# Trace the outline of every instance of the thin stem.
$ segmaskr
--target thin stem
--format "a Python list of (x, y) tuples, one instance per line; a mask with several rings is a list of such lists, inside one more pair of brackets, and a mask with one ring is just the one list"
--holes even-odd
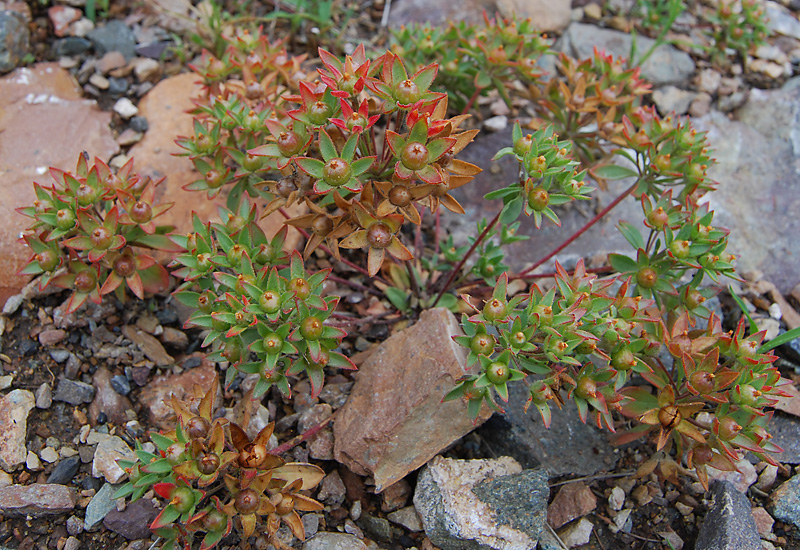
[[(548, 273), (521, 275), (515, 276), (510, 278), (509, 280), (518, 279), (522, 279), (526, 280), (531, 279), (544, 279), (557, 277), (558, 273), (554, 272), (548, 272)], [(604, 267), (588, 268), (584, 270), (588, 273), (595, 273), (599, 274), (610, 273), (614, 271), (610, 266), (602, 266)], [(571, 275), (574, 275), (574, 270), (570, 272), (567, 272)]]
[(483, 89), (479, 88), (475, 90), (475, 91), (468, 101), (461, 114), (467, 114), (472, 107), (472, 106), (482, 90)]
[(275, 448), (270, 450), (270, 454), (276, 455), (280, 455), (287, 452), (298, 445), (314, 436), (330, 423), (331, 423), (336, 415), (336, 411), (333, 414), (310, 428), (305, 432)]
[(408, 275), (412, 289), (412, 291), (417, 298), (421, 298), (421, 295), (419, 286), (415, 271), (412, 266), (410, 261), (406, 261), (405, 265)]
[(563, 242), (555, 249), (528, 268), (516, 275), (516, 278), (524, 277), (541, 265), (555, 256), (589, 229), (607, 214), (625, 198), (633, 192), (639, 184), (639, 179), (615, 199), (593, 218), (590, 220), (580, 229)]
[(451, 271), (449, 276), (443, 287), (437, 296), (431, 307), (432, 308), (436, 306), (445, 293), (449, 290), (450, 286), (469, 258), (486, 237), (498, 221), (502, 212), (502, 208), (489, 223), (472, 245), (465, 255)]

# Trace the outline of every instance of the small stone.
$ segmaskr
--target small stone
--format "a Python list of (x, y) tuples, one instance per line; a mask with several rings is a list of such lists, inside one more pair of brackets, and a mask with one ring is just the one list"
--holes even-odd
[(577, 518), (582, 517), (596, 508), (596, 497), (589, 487), (582, 482), (565, 484), (559, 491), (548, 508), (547, 519), (548, 523), (555, 529), (557, 529)]
[(189, 345), (189, 339), (184, 331), (171, 327), (163, 327), (163, 331), (160, 337), (161, 342), (166, 345), (181, 351), (187, 349)]
[(82, 17), (82, 12), (78, 9), (66, 6), (56, 5), (47, 9), (48, 16), (53, 25), (54, 34), (59, 37), (63, 37), (71, 23), (72, 23), (78, 20)]
[(4, 10), (0, 12), (0, 73), (6, 73), (15, 69), (29, 52), (30, 48), (30, 32), (24, 18), (15, 12)]
[(387, 518), (392, 522), (402, 526), (412, 532), (418, 532), (423, 530), (422, 522), (414, 506), (408, 506), (387, 514)]
[(777, 479), (778, 467), (775, 465), (767, 464), (759, 475), (755, 487), (762, 491), (767, 492), (771, 489)]
[(780, 322), (773, 318), (765, 318), (754, 318), (758, 332), (765, 331), (764, 341), (768, 341), (774, 339), (780, 334)]
[(109, 81), (108, 93), (114, 96), (118, 96), (124, 94), (128, 91), (129, 87), (128, 79), (123, 78), (111, 77), (107, 80)]
[(404, 479), (403, 479), (386, 488), (381, 495), (382, 496), (381, 509), (384, 512), (390, 512), (401, 508), (405, 506), (409, 497), (412, 493), (412, 489), (408, 482)]
[(730, 483), (725, 481), (715, 481), (711, 489), (712, 495), (712, 504), (706, 515), (699, 532), (695, 548), (697, 550), (724, 550), (734, 548), (741, 550), (761, 550), (760, 539), (747, 497)]
[(161, 69), (160, 63), (156, 60), (148, 58), (140, 58), (133, 61), (134, 71), (133, 71), (136, 78), (139, 82), (149, 81), (155, 79), (160, 75)]
[(392, 542), (392, 529), (388, 519), (366, 515), (362, 515), (357, 524), (373, 539), (383, 543)]
[(95, 389), (92, 385), (65, 378), (60, 379), (53, 400), (66, 402), (72, 405), (78, 405), (86, 403), (91, 403), (95, 394)]
[(338, 471), (335, 470), (325, 476), (321, 482), (319, 491), (316, 498), (328, 505), (333, 509), (339, 508), (345, 499), (345, 493), (346, 489)]
[(130, 384), (127, 378), (123, 375), (116, 375), (111, 378), (110, 383), (113, 389), (118, 393), (124, 396), (126, 396), (130, 393), (131, 389)]
[(126, 98), (121, 98), (113, 105), (113, 110), (118, 114), (124, 119), (129, 119), (134, 116), (138, 113), (138, 108), (134, 105), (130, 99)]
[(117, 69), (126, 65), (125, 57), (118, 51), (110, 51), (102, 56), (99, 60), (96, 61), (95, 66), (98, 71), (104, 75), (109, 73), (115, 69)]
[(795, 475), (780, 486), (773, 492), (770, 498), (771, 511), (774, 518), (784, 522), (792, 524), (797, 527), (800, 527), (800, 475)]
[(610, 530), (615, 533), (620, 531), (625, 532), (630, 532), (632, 528), (632, 522), (631, 518), (632, 508), (626, 508), (613, 516), (613, 526), (609, 526)]
[(32, 451), (28, 451), (26, 458), (25, 464), (27, 469), (31, 471), (39, 471), (43, 468), (40, 460), (38, 456)]
[(6, 516), (23, 516), (40, 517), (46, 515), (67, 513), (74, 509), (76, 501), (75, 491), (62, 485), (52, 484), (41, 484), (35, 483), (27, 486), (19, 485), (11, 485), (0, 489), (0, 508)]
[(38, 337), (39, 343), (43, 346), (51, 346), (60, 343), (66, 336), (66, 331), (59, 329), (49, 329), (41, 331)]
[(716, 93), (720, 86), (722, 76), (718, 71), (711, 69), (704, 69), (698, 73), (695, 81), (697, 86), (700, 91), (710, 94)]
[(159, 367), (172, 366), (175, 362), (174, 358), (167, 354), (162, 345), (155, 337), (131, 325), (122, 326), (122, 333), (126, 338), (132, 342), (152, 361)]
[(63, 550), (78, 550), (81, 544), (80, 540), (79, 540), (73, 536), (69, 536), (65, 542)]
[(566, 547), (569, 548), (586, 544), (589, 542), (594, 526), (587, 518), (581, 518), (578, 522), (569, 526), (557, 534)]
[(17, 466), (26, 461), (27, 456), (26, 441), (27, 419), (28, 415), (35, 405), (34, 394), (27, 390), (16, 389), (0, 398), (0, 467), (9, 473)]
[(344, 533), (324, 532), (319, 532), (313, 537), (307, 540), (302, 546), (302, 550), (367, 550), (367, 546), (363, 542), (353, 535)]
[(596, 21), (602, 19), (602, 10), (601, 6), (595, 3), (591, 3), (584, 6), (584, 15), (589, 19)]
[(755, 507), (752, 511), (758, 533), (763, 538), (769, 536), (772, 532), (774, 520), (764, 507)]
[(51, 484), (58, 484), (65, 485), (69, 484), (77, 473), (80, 467), (81, 461), (80, 457), (76, 455), (60, 460), (48, 477), (47, 482)]
[(125, 59), (132, 59), (135, 54), (136, 39), (131, 29), (120, 20), (113, 20), (103, 25), (99, 26), (90, 32), (87, 36), (93, 44), (98, 55), (102, 56), (108, 52), (116, 51), (124, 55)]
[(673, 113), (679, 115), (685, 114), (689, 109), (690, 105), (697, 95), (692, 92), (682, 90), (674, 86), (666, 86), (656, 89), (653, 93), (653, 100), (661, 114), (665, 116)]
[(717, 106), (720, 111), (727, 112), (737, 109), (745, 104), (748, 96), (746, 92), (742, 91), (738, 91), (726, 96), (723, 96), (719, 98)]
[(69, 358), (70, 354), (69, 350), (63, 349), (54, 349), (49, 352), (52, 359), (60, 364), (65, 362)]
[(112, 498), (113, 494), (118, 490), (121, 485), (114, 485), (106, 482), (92, 498), (87, 507), (84, 522), (84, 530), (91, 531), (97, 528), (104, 519), (111, 511), (116, 509), (115, 499)]
[(9, 486), (13, 484), (13, 479), (11, 475), (1, 470), (0, 471), (0, 488)]
[(99, 74), (95, 73), (89, 77), (89, 83), (95, 87), (99, 90), (107, 90), (110, 86), (109, 82), (107, 78)]
[(150, 499), (142, 498), (127, 505), (124, 510), (120, 511), (116, 509), (111, 510), (106, 516), (103, 521), (103, 525), (112, 531), (120, 534), (129, 540), (144, 539), (149, 538), (151, 534), (149, 527), (160, 511), (155, 507)]
[(52, 463), (56, 462), (59, 458), (58, 452), (53, 448), (48, 446), (41, 450), (38, 456), (43, 460), (48, 463)]
[(615, 485), (612, 489), (610, 494), (608, 498), (609, 508), (612, 510), (617, 511), (621, 510), (625, 502), (625, 493), (623, 489)]
[(710, 109), (712, 98), (709, 94), (703, 92), (699, 94), (694, 98), (689, 107), (689, 115), (693, 117), (700, 117), (708, 113)]
[(4, 390), (10, 387), (13, 382), (14, 376), (12, 375), (3, 375), (5, 376), (0, 376), (0, 390)]
[(56, 57), (71, 56), (81, 55), (91, 48), (91, 42), (85, 38), (77, 37), (68, 37), (54, 41), (53, 50)]
[(95, 451), (92, 466), (92, 473), (93, 477), (103, 477), (110, 483), (117, 483), (124, 479), (127, 475), (121, 467), (115, 462), (119, 459), (130, 460), (136, 460), (136, 456), (130, 448), (122, 439), (117, 436), (112, 436), (98, 443)]
[(81, 534), (84, 530), (84, 524), (83, 520), (73, 515), (68, 518), (66, 522), (66, 528), (69, 535), (75, 536)]
[(494, 116), (487, 119), (483, 122), (483, 127), (485, 131), (492, 132), (499, 132), (503, 130), (507, 127), (508, 123), (508, 117), (503, 115), (498, 116)]
[(83, 17), (73, 23), (70, 27), (70, 31), (73, 36), (78, 37), (84, 37), (88, 35), (95, 27), (94, 22), (89, 19), (85, 17)]
[(690, 515), (694, 512), (694, 508), (685, 504), (681, 502), (676, 502), (675, 507), (681, 515), (686, 516)]
[(318, 514), (307, 513), (302, 516), (301, 520), (304, 528), (304, 532), (307, 538), (312, 537), (319, 531), (320, 519), (320, 515)]
[[(149, 127), (148, 123), (146, 118), (141, 116), (135, 116), (130, 119), (129, 123), (131, 128), (137, 132), (143, 133), (147, 131)], [(163, 323), (165, 321), (160, 321)]]

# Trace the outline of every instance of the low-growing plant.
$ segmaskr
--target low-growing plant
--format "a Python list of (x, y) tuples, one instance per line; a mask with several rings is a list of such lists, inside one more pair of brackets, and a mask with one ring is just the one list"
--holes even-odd
[[(35, 220), (25, 239), (35, 254), (23, 273), (42, 274), (42, 284), (76, 285), (69, 311), (114, 290), (124, 298), (123, 279), (138, 297), (165, 280), (166, 270), (137, 251), (149, 247), (174, 252), (173, 275), (182, 280), (174, 297), (194, 310), (186, 326), (200, 328), (211, 360), (226, 364), (226, 387), (241, 374), (255, 375), (252, 396), (260, 399), (273, 385), (290, 399), (293, 379), (307, 377), (314, 397), (323, 389), (326, 368), (355, 369), (340, 347), (346, 333), (331, 322), (340, 301), (324, 289), (331, 270), (308, 271), (311, 254), (341, 262), (373, 281), (371, 287), (342, 277), (335, 282), (384, 296), (406, 318), (435, 305), (473, 310), (460, 318), (464, 334), (454, 339), (469, 351), (464, 375), (444, 399), (465, 399), (470, 415), (509, 399), (508, 383), (526, 384), (530, 400), (549, 426), (552, 406), (574, 400), (581, 418), (617, 433), (617, 443), (649, 435), (663, 464), (659, 473), (671, 479), (683, 459), (706, 487), (709, 467), (731, 471), (745, 451), (774, 463), (767, 423), (783, 385), (770, 342), (742, 320), (733, 332), (722, 332), (720, 320), (704, 306), (722, 277), (735, 277), (725, 229), (715, 227), (705, 195), (716, 187), (707, 174), (712, 161), (705, 137), (686, 120), (662, 116), (640, 102), (649, 87), (622, 60), (598, 52), (584, 61), (560, 55), (557, 73), (542, 87), (535, 64), (547, 43), (524, 22), (487, 19), (487, 29), (453, 25), (436, 37), (454, 46), (453, 92), (471, 108), (477, 95), (493, 85), (512, 106), (515, 96), (537, 100), (536, 117), (525, 126), (515, 122), (510, 142), (494, 158), (513, 157), (519, 176), (485, 196), (501, 202), (493, 219), (478, 221), (476, 234), (461, 247), (439, 236), (437, 209), (465, 212), (450, 192), (472, 181), (481, 168), (456, 158), (479, 131), (465, 128), (468, 116), (449, 113), (448, 93), (435, 91), (440, 70), (420, 45), (370, 58), (362, 45), (343, 60), (320, 48), (316, 78), (309, 78), (305, 56), (295, 57), (259, 33), (238, 32), (220, 55), (205, 52), (195, 67), (207, 92), (197, 101), (193, 134), (176, 140), (200, 173), (187, 187), (213, 198), (227, 194), (218, 224), (193, 217), (192, 232), (178, 237), (151, 221), (165, 208), (153, 205), (153, 183), (134, 176), (130, 163), (114, 174), (101, 162), (90, 168), (82, 156), (75, 176), (56, 170), (51, 188), (36, 184), (37, 203), (21, 211)], [(124, 463), (131, 480), (117, 495), (141, 498), (150, 488), (167, 502), (152, 527), (172, 547), (188, 545), (203, 532), (201, 548), (212, 548), (236, 526), (247, 539), (261, 523), (272, 545), (281, 521), (301, 540), (304, 534), (297, 511), (318, 510), (319, 504), (303, 493), (321, 480), (321, 471), (307, 464), (287, 464), (266, 449), (271, 425), (250, 440), (238, 425), (212, 418), (217, 382), (191, 405), (171, 400), (178, 417), (173, 431), (150, 435), (154, 448), (137, 447), (137, 461)], [(533, 218), (533, 225), (560, 224), (559, 207), (592, 196), (588, 183), (628, 179), (628, 187), (580, 229), (535, 264), (519, 273), (509, 273), (502, 247), (529, 237), (518, 233), (522, 214)], [(622, 220), (618, 227), (633, 249), (632, 255), (610, 254), (603, 279), (579, 262), (571, 272), (556, 262), (553, 286), (519, 283), (540, 276), (533, 272), (631, 195), (641, 203), (644, 231)], [(288, 227), (269, 237), (257, 224), (261, 216), (279, 213), (306, 236), (304, 252), (284, 250)], [(430, 212), (434, 220), (433, 246), (424, 246), (421, 225)], [(418, 30), (401, 31), (401, 40), (415, 42)], [(415, 229), (415, 244), (404, 245), (409, 228)], [(288, 214), (288, 206), (305, 206), (305, 213)], [(136, 268), (119, 271), (120, 257)]]

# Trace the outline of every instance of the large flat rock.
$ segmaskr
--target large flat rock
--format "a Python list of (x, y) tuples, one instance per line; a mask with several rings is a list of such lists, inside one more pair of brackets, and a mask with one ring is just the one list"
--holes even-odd
[(85, 152), (106, 161), (119, 150), (109, 127), (111, 114), (99, 110), (94, 100), (82, 100), (81, 90), (69, 73), (54, 63), (42, 63), (29, 68), (20, 68), (0, 79), (0, 188), (3, 199), (0, 203), (0, 250), (5, 260), (0, 270), (0, 304), (21, 289), (27, 279), (15, 275), (31, 255), (28, 249), (17, 242), (20, 233), (30, 221), (16, 212), (16, 208), (30, 205), (35, 198), (32, 182), (37, 181), (46, 185), (50, 185), (49, 166), (74, 170), (80, 152)]

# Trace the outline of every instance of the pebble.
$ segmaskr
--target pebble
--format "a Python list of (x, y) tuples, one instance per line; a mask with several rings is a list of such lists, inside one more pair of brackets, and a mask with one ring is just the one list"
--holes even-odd
[(65, 542), (63, 550), (78, 550), (81, 544), (80, 540), (73, 536), (69, 536)]
[(48, 478), (47, 483), (56, 484), (66, 485), (70, 483), (80, 468), (81, 460), (79, 456), (73, 456), (66, 458), (64, 458), (58, 462)]
[(13, 479), (11, 475), (1, 470), (0, 471), (0, 488), (9, 486), (13, 484)]
[(85, 37), (95, 28), (95, 24), (89, 18), (83, 17), (75, 22), (70, 26), (70, 30), (73, 36), (78, 37)]
[(27, 469), (31, 471), (39, 471), (43, 469), (43, 467), (39, 458), (33, 451), (28, 451), (27, 454), (25, 464)]
[(755, 487), (762, 491), (768, 492), (772, 487), (777, 479), (778, 467), (774, 465), (767, 464), (759, 475)]
[(103, 520), (110, 512), (116, 508), (115, 499), (111, 498), (121, 485), (116, 485), (106, 482), (92, 498), (87, 507), (84, 522), (84, 530), (91, 531), (97, 528)]
[(69, 535), (75, 536), (83, 533), (84, 529), (84, 521), (76, 516), (72, 515), (67, 519), (66, 524), (66, 528)]
[(729, 95), (720, 97), (717, 106), (720, 111), (727, 112), (737, 109), (745, 104), (748, 96), (746, 92), (742, 91), (738, 91)]
[(558, 492), (548, 508), (547, 517), (548, 522), (555, 530), (579, 517), (583, 517), (596, 508), (596, 497), (589, 487), (582, 482), (565, 484)]
[(99, 90), (106, 90), (110, 87), (109, 80), (105, 77), (100, 74), (96, 73), (89, 76), (89, 83), (93, 86)]
[(140, 58), (133, 61), (133, 71), (137, 81), (142, 82), (151, 80), (159, 76), (161, 69), (161, 65), (157, 60), (148, 58)]
[(770, 498), (771, 511), (774, 518), (793, 525), (800, 528), (800, 475), (795, 475), (777, 488), (772, 494)]
[(72, 405), (79, 405), (85, 403), (91, 403), (95, 394), (95, 389), (92, 385), (82, 382), (65, 378), (60, 379), (53, 400), (66, 402)]
[(4, 470), (10, 472), (17, 466), (26, 461), (27, 456), (26, 441), (27, 417), (35, 405), (35, 399), (33, 393), (27, 390), (15, 389), (0, 398), (0, 466)]
[(694, 99), (689, 107), (688, 114), (693, 117), (701, 117), (709, 112), (711, 104), (712, 98), (708, 93), (700, 92)]
[(722, 77), (719, 71), (711, 69), (704, 69), (698, 73), (695, 82), (700, 91), (710, 94), (716, 93), (720, 86)]
[[(137, 132), (145, 132), (148, 130), (149, 126), (148, 122), (146, 118), (141, 116), (135, 116), (130, 119), (129, 123), (130, 127)], [(163, 320), (159, 315), (159, 321), (163, 324), (167, 324), (168, 322)], [(177, 321), (177, 316), (175, 313), (175, 321), (171, 321), (173, 322)], [(160, 310), (159, 313), (163, 313)]]
[(144, 539), (149, 538), (151, 534), (149, 527), (159, 512), (150, 499), (143, 498), (129, 504), (122, 510), (113, 509), (106, 516), (103, 521), (104, 526), (114, 532), (120, 534), (129, 540)]
[(115, 51), (120, 53), (127, 59), (132, 59), (135, 54), (136, 41), (131, 29), (120, 20), (113, 20), (96, 28), (87, 34), (95, 48), (96, 53), (102, 56), (108, 52)]
[(55, 41), (53, 47), (53, 51), (56, 57), (74, 56), (83, 54), (89, 50), (92, 46), (90, 41), (81, 37), (76, 36), (72, 37), (67, 37)]
[(13, 375), (3, 375), (5, 376), (0, 376), (0, 390), (4, 390), (8, 388), (12, 385), (14, 377)]
[(751, 510), (751, 506), (747, 496), (727, 481), (716, 481), (711, 488), (712, 496), (712, 502), (698, 534), (695, 550), (725, 550), (735, 548), (739, 550), (761, 550), (761, 542)]
[(489, 132), (499, 132), (503, 130), (507, 127), (508, 123), (508, 117), (504, 115), (497, 115), (499, 116), (494, 116), (487, 119), (483, 122), (483, 129)]
[(301, 519), (304, 528), (304, 532), (307, 538), (312, 537), (319, 531), (320, 519), (320, 515), (316, 514), (309, 513), (303, 515)]
[(110, 483), (117, 483), (123, 480), (127, 475), (121, 467), (116, 462), (118, 459), (135, 460), (136, 456), (130, 448), (122, 439), (117, 436), (111, 436), (98, 443), (92, 463), (92, 477), (103, 477)]
[(58, 484), (41, 484), (35, 483), (30, 485), (11, 485), (0, 489), (0, 508), (5, 516), (24, 516), (39, 517), (45, 515), (66, 513), (73, 510), (76, 502), (76, 495), (74, 490)]
[(587, 544), (590, 540), (594, 525), (587, 518), (581, 518), (579, 521), (565, 528), (565, 529), (558, 533), (559, 537), (566, 547), (569, 548), (582, 545)]
[(752, 509), (752, 512), (759, 535), (763, 538), (767, 537), (772, 533), (772, 529), (774, 524), (774, 520), (767, 510), (760, 506)]
[(128, 79), (123, 78), (111, 77), (107, 80), (109, 81), (108, 93), (112, 95), (120, 95), (124, 94), (128, 91), (129, 87)]
[(615, 485), (612, 489), (610, 494), (608, 498), (609, 508), (612, 510), (617, 511), (621, 510), (625, 502), (625, 493), (623, 489)]
[(70, 354), (69, 350), (63, 349), (54, 349), (49, 352), (52, 359), (60, 364), (65, 362), (69, 358)]
[(367, 546), (363, 542), (353, 535), (344, 533), (324, 532), (319, 532), (313, 537), (307, 540), (302, 546), (302, 550), (367, 550)]
[(102, 57), (95, 62), (95, 68), (104, 75), (109, 73), (115, 69), (117, 69), (126, 65), (125, 57), (119, 51), (110, 51), (102, 56)]
[(126, 98), (121, 98), (113, 105), (113, 110), (118, 114), (124, 119), (129, 119), (134, 116), (138, 113), (138, 108), (134, 105), (130, 99)]
[(51, 346), (60, 343), (67, 336), (66, 331), (59, 329), (49, 329), (41, 331), (38, 337), (39, 343), (43, 346)]
[(414, 506), (408, 506), (387, 514), (387, 518), (392, 522), (402, 526), (412, 532), (418, 532), (423, 530), (422, 522)]
[(130, 383), (127, 378), (123, 375), (116, 375), (111, 378), (110, 383), (113, 389), (118, 393), (126, 397), (131, 391)]
[(52, 447), (47, 446), (39, 452), (39, 457), (43, 460), (48, 463), (52, 463), (56, 462), (59, 458), (58, 452)]
[(17, 67), (25, 56), (29, 53), (30, 47), (30, 32), (24, 18), (18, 13), (6, 10), (0, 11), (0, 73), (5, 73), (11, 71)]
[(317, 495), (317, 499), (334, 509), (339, 508), (344, 501), (346, 488), (338, 472), (335, 470), (325, 476), (321, 482), (319, 491)]

